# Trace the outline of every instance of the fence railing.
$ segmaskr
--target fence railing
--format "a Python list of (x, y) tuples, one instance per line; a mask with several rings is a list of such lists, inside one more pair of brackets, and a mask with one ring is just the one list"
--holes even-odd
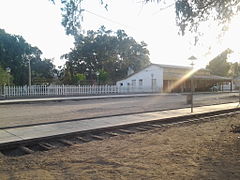
[(0, 88), (0, 95), (3, 97), (13, 97), (30, 96), (34, 97), (41, 96), (59, 96), (90, 95), (111, 94), (135, 93), (146, 92), (160, 92), (160, 88), (144, 88), (131, 86), (127, 87), (123, 87), (114, 85), (93, 85), (91, 86), (87, 85), (82, 86), (56, 85), (47, 86), (43, 85), (34, 85), (32, 86), (5, 86)]

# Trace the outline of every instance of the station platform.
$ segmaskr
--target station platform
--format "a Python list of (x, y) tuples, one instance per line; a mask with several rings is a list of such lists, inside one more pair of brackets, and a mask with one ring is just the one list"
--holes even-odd
[(235, 109), (239, 109), (239, 103), (229, 103), (225, 104), (221, 104), (208, 106), (195, 107), (193, 113), (190, 112), (190, 108), (186, 108), (173, 110), (162, 111), (143, 113), (127, 115), (123, 115), (107, 117), (94, 118), (90, 119), (78, 120), (54, 123), (41, 125), (12, 128), (0, 129), (0, 146), (4, 144), (9, 144), (13, 142), (28, 141), (28, 140), (39, 139), (50, 136), (54, 137), (55, 136), (77, 132), (89, 131), (97, 129), (107, 128), (126, 125), (133, 124), (150, 121), (162, 120), (170, 118), (175, 118), (187, 116), (191, 115), (195, 115), (204, 113), (224, 110)]
[(145, 93), (141, 94), (122, 94), (104, 95), (97, 95), (81, 96), (63, 97), (65, 96), (53, 97), (48, 97), (30, 98), (32, 97), (26, 98), (21, 98), (21, 97), (6, 99), (1, 99), (0, 101), (0, 105), (6, 104), (10, 104), (27, 103), (35, 103), (39, 102), (64, 101), (68, 101), (87, 100), (101, 99), (116, 98), (121, 98), (140, 97), (154, 96), (167, 95), (178, 95), (175, 93)]
[[(96, 95), (92, 95), (72, 96), (57, 96), (51, 97), (46, 96), (32, 97), (11, 97), (3, 98), (5, 97), (0, 98), (0, 105), (11, 104), (31, 103), (51, 102), (71, 101), (91, 100), (103, 99), (116, 98), (123, 98), (140, 97), (159, 96), (185, 96), (189, 94), (190, 93), (137, 93), (134, 94), (114, 94), (100, 95), (102, 94)], [(226, 91), (224, 92), (199, 92), (194, 94), (194, 96), (201, 95), (209, 95), (232, 94), (237, 93), (238, 96), (239, 92), (235, 91)]]

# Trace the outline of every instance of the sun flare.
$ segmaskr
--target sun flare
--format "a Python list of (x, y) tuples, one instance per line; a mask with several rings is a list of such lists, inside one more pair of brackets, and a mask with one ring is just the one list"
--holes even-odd
[(167, 90), (167, 92), (170, 92), (181, 84), (192, 76), (193, 76), (194, 73), (198, 71), (198, 69), (197, 68), (193, 68), (193, 69), (189, 71), (189, 72), (184, 75), (178, 80), (170, 86)]

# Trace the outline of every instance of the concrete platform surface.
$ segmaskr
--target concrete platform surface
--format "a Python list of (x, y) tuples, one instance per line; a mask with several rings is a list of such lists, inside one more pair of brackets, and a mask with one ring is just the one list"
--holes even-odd
[(156, 112), (127, 115), (123, 115), (117, 116), (96, 118), (76, 121), (56, 123), (52, 124), (33, 126), (14, 128), (9, 128), (0, 130), (0, 144), (10, 143), (15, 141), (32, 140), (30, 139), (40, 138), (59, 135), (69, 133), (105, 128), (130, 124), (138, 123), (148, 121), (160, 120), (163, 119), (184, 116), (194, 114), (198, 114), (223, 110), (238, 108), (239, 103), (229, 103), (227, 104), (223, 104), (207, 106), (198, 107), (194, 108), (194, 113), (190, 113), (190, 108), (179, 109), (175, 110), (162, 111)]
[(149, 93), (145, 93), (143, 94), (127, 94), (103, 95), (96, 95), (82, 96), (64, 97), (48, 97), (30, 98), (25, 98), (7, 99), (0, 99), (0, 105), (3, 104), (8, 104), (25, 103), (43, 102), (52, 101), (59, 101), (76, 100), (84, 100), (99, 99), (116, 98), (121, 98), (138, 97), (154, 96), (159, 95), (177, 95), (174, 93), (153, 93), (155, 94)]
[[(0, 97), (0, 105), (3, 104), (8, 104), (27, 103), (42, 102), (55, 101), (59, 101), (78, 100), (85, 100), (98, 99), (117, 98), (122, 98), (137, 97), (156, 96), (170, 96), (183, 95), (185, 96), (190, 93), (141, 93), (137, 94), (119, 94), (97, 95), (77, 96), (70, 96), (48, 97), (44, 96), (40, 97), (17, 97), (13, 97), (5, 99), (3, 96), (2, 100)], [(199, 92), (196, 94), (194, 95), (207, 95), (216, 94), (214, 95), (221, 94), (227, 94), (238, 93), (238, 91), (226, 91), (224, 92)]]

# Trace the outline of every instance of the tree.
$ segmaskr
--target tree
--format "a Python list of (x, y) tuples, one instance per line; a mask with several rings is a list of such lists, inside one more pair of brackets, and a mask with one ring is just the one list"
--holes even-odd
[(11, 84), (12, 80), (12, 76), (0, 66), (0, 86), (7, 85)]
[(240, 68), (239, 63), (235, 62), (236, 63), (230, 63), (229, 76), (230, 76), (234, 78), (239, 77), (240, 73)]
[(60, 81), (64, 84), (76, 84), (76, 78), (74, 77), (73, 70), (72, 62), (71, 61), (67, 61), (64, 66), (60, 71), (58, 76), (59, 76)]
[[(187, 29), (188, 30), (195, 32), (197, 31), (200, 23), (204, 21), (211, 20), (218, 21), (219, 24), (224, 24), (230, 20), (232, 16), (236, 15), (239, 11), (239, 6), (240, 0), (175, 0), (173, 4), (175, 5), (176, 18), (176, 22), (179, 27), (181, 34), (183, 34), (183, 36)], [(144, 0), (147, 2), (151, 2), (155, 1), (160, 2), (164, 2), (164, 0)]]
[[(65, 73), (66, 76), (71, 83), (73, 83), (73, 78), (76, 73), (80, 73), (86, 75), (87, 80), (96, 80), (97, 78), (96, 72), (102, 72), (101, 77), (102, 77), (104, 73), (104, 81), (110, 80), (108, 81), (114, 82), (120, 78), (126, 77), (127, 71), (129, 66), (136, 72), (150, 63), (148, 55), (150, 54), (146, 47), (148, 45), (144, 42), (138, 43), (131, 37), (128, 37), (126, 33), (122, 30), (118, 30), (117, 32), (108, 31), (103, 25), (99, 30), (95, 31), (88, 31), (86, 36), (80, 34), (80, 35), (75, 36), (75, 47), (72, 51), (67, 54), (63, 56), (68, 60), (66, 64)], [(106, 77), (106, 73), (108, 74), (108, 78)]]
[(13, 83), (16, 85), (24, 85), (28, 83), (28, 73), (29, 61), (31, 64), (32, 68), (33, 78), (37, 77), (38, 79), (41, 75), (41, 77), (50, 78), (52, 77), (52, 72), (54, 67), (51, 61), (50, 60), (42, 59), (41, 58), (42, 53), (41, 50), (36, 47), (33, 47), (25, 41), (23, 37), (16, 35), (12, 35), (7, 33), (2, 29), (0, 29), (0, 65), (5, 70), (8, 66), (11, 70), (11, 74), (13, 77)]
[(232, 50), (228, 49), (227, 49), (224, 51), (219, 55), (209, 62), (209, 65), (206, 66), (206, 69), (210, 70), (210, 73), (214, 75), (223, 76), (227, 76), (229, 75), (229, 71), (231, 66), (232, 65), (228, 62), (227, 61), (228, 54), (232, 53)]
[(56, 72), (56, 71), (53, 64), (51, 59), (44, 59), (38, 58), (33, 60), (32, 61), (32, 66), (31, 64), (32, 72), (32, 80), (34, 84), (50, 84), (53, 80), (54, 75)]
[(74, 76), (75, 83), (76, 81), (77, 83), (78, 84), (82, 84), (80, 83), (86, 81), (86, 76), (84, 74), (78, 73)]
[(102, 84), (106, 84), (110, 78), (109, 75), (109, 73), (104, 70), (100, 70), (99, 73), (99, 82), (97, 83)]
[[(240, 8), (240, 0), (172, 0), (168, 5), (169, 1), (161, 0), (143, 0), (142, 3), (157, 2), (162, 9), (167, 8), (171, 6), (175, 6), (176, 19), (176, 23), (179, 28), (179, 32), (183, 35), (188, 29), (192, 32), (197, 32), (200, 23), (211, 19), (218, 22), (220, 24), (224, 24), (230, 20), (233, 15), (237, 14)], [(67, 34), (75, 35), (79, 33), (79, 31), (83, 15), (84, 10), (81, 5), (82, 0), (60, 0), (64, 7), (62, 9), (62, 23), (65, 28)], [(98, 0), (102, 5), (104, 7), (107, 9), (107, 0)], [(56, 0), (50, 0), (53, 2)]]

